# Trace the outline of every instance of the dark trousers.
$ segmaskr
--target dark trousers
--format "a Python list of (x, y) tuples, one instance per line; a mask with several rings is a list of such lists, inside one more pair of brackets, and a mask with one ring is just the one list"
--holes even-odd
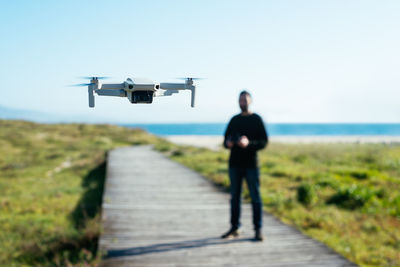
[(247, 183), (251, 199), (253, 215), (253, 223), (255, 229), (260, 229), (262, 226), (262, 201), (260, 196), (259, 187), (259, 172), (258, 168), (229, 168), (229, 174), (231, 186), (231, 222), (232, 228), (236, 229), (240, 227), (240, 216), (241, 202), (242, 182), (244, 177)]

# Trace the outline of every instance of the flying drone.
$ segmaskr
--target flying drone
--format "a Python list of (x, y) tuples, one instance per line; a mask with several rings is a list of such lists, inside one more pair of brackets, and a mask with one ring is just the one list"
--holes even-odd
[(94, 93), (101, 96), (106, 96), (127, 97), (132, 104), (137, 104), (142, 103), (151, 104), (153, 101), (153, 97), (166, 96), (170, 96), (177, 93), (181, 90), (191, 90), (191, 107), (194, 107), (195, 103), (195, 93), (196, 85), (192, 82), (200, 78), (180, 78), (186, 81), (183, 83), (158, 83), (148, 80), (127, 78), (123, 83), (118, 83), (112, 84), (102, 83), (99, 81), (109, 77), (82, 77), (86, 79), (90, 79), (90, 83), (74, 85), (77, 86), (88, 86), (88, 91), (89, 107), (93, 108), (95, 105)]

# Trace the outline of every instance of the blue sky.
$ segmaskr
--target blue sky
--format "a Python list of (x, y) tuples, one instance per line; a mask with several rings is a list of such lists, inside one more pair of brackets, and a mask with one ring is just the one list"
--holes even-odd
[[(224, 122), (239, 111), (237, 101), (238, 93), (245, 87), (254, 95), (252, 109), (269, 122), (400, 122), (400, 48), (400, 1), (340, 1), (249, 1), (7, 1), (0, 2), (0, 76), (1, 80), (0, 105), (81, 117), (90, 122), (99, 118), (108, 122)], [(96, 109), (88, 109), (86, 89), (66, 85), (83, 82), (75, 77), (87, 75), (112, 76), (111, 82), (121, 82), (130, 77), (145, 77), (160, 82), (174, 82), (174, 77), (195, 76), (208, 78), (198, 82), (197, 108), (190, 108), (190, 92), (185, 92), (171, 97), (155, 98), (152, 105), (133, 105), (125, 98), (96, 97)]]

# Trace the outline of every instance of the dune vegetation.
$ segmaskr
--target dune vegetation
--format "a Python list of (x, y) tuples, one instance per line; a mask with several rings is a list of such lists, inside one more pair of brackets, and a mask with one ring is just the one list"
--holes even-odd
[(140, 130), (107, 125), (67, 124), (37, 124), (29, 122), (0, 120), (0, 266), (83, 266), (87, 264), (94, 266), (99, 262), (101, 254), (97, 253), (97, 241), (101, 231), (100, 220), (100, 211), (105, 175), (105, 157), (108, 150), (121, 146), (156, 143), (159, 139)]
[[(400, 145), (376, 144), (283, 144), (275, 143), (259, 153), (259, 164), (261, 176), (261, 193), (265, 210), (272, 213), (285, 223), (293, 225), (306, 234), (326, 244), (350, 260), (362, 266), (400, 266)], [(227, 162), (229, 155), (227, 150), (212, 151), (200, 148), (178, 146), (166, 142), (158, 144), (157, 149), (177, 161), (195, 170), (227, 190), (229, 189), (229, 179), (227, 175)], [(248, 190), (244, 190), (244, 197), (249, 200)]]
[[(97, 251), (97, 241), (101, 232), (100, 213), (106, 166), (105, 161), (107, 151), (120, 146), (153, 144), (158, 151), (202, 174), (225, 190), (229, 189), (227, 170), (228, 150), (211, 151), (207, 149), (175, 145), (140, 130), (108, 125), (64, 124), (37, 124), (29, 122), (0, 120), (0, 266), (96, 266), (101, 257)], [(323, 242), (352, 261), (362, 266), (400, 266), (400, 145), (372, 144), (281, 144), (275, 143), (259, 153), (259, 162), (261, 174), (261, 190), (265, 210), (272, 213), (286, 223), (295, 226), (306, 234)], [(249, 200), (249, 193), (244, 189), (244, 197)]]

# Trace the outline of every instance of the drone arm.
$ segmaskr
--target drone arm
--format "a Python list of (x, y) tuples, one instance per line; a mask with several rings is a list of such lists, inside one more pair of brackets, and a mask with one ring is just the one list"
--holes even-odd
[(123, 83), (119, 83), (121, 84), (101, 84), (100, 88), (98, 88), (102, 90), (104, 89), (111, 90), (115, 90), (124, 89), (125, 88), (125, 84)]
[(185, 83), (160, 83), (160, 89), (169, 90), (190, 90), (191, 92), (191, 107), (194, 107), (195, 103), (195, 87), (196, 86)]
[(126, 97), (126, 93), (125, 90), (121, 89), (118, 90), (114, 89), (100, 89), (95, 91), (98, 95), (107, 96), (125, 97)]
[(171, 96), (171, 95), (179, 92), (178, 90), (170, 89), (165, 89), (167, 90), (162, 89), (155, 91), (155, 95), (156, 97), (165, 96)]
[(160, 89), (167, 89), (178, 90), (182, 90), (189, 89), (185, 83), (160, 83)]

